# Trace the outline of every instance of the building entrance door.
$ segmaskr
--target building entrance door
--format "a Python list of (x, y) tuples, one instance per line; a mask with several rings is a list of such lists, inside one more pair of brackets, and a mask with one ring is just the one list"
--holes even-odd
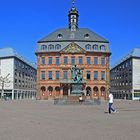
[(66, 85), (63, 89), (63, 96), (68, 96), (68, 87)]

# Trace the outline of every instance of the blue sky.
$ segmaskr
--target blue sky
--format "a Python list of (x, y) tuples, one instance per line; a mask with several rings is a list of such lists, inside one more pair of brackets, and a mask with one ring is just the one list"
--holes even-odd
[[(68, 27), (68, 19), (67, 15), (69, 10), (71, 7), (71, 0), (19, 0), (21, 1), (15, 0), (1, 0), (0, 5), (0, 48), (7, 47), (12, 47), (21, 55), (32, 62), (36, 62), (36, 58), (35, 53), (37, 46), (37, 41), (51, 32), (58, 28)], [(76, 6), (78, 10), (80, 15), (79, 20), (79, 27), (85, 27), (89, 28), (98, 34), (109, 40), (110, 44), (110, 48), (112, 53), (111, 58), (111, 63), (112, 65), (128, 53), (135, 47), (140, 47), (140, 0), (75, 0)]]

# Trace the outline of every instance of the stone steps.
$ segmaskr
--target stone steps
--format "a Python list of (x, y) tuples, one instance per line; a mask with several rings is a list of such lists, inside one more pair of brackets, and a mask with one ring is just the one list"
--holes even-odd
[(100, 105), (101, 103), (101, 101), (96, 99), (91, 100), (93, 99), (86, 99), (81, 103), (79, 103), (79, 98), (75, 100), (69, 99), (55, 99), (54, 102), (55, 105), (82, 105), (80, 104), (85, 105)]

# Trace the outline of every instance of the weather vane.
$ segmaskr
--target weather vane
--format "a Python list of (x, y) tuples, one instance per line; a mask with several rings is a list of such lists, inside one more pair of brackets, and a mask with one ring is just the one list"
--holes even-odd
[(72, 4), (74, 8), (75, 0), (72, 0)]

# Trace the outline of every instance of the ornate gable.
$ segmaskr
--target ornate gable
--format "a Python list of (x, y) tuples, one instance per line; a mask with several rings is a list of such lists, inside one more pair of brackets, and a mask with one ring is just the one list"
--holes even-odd
[(70, 43), (69, 45), (64, 48), (61, 52), (62, 53), (85, 53), (85, 50), (83, 49), (75, 43)]

